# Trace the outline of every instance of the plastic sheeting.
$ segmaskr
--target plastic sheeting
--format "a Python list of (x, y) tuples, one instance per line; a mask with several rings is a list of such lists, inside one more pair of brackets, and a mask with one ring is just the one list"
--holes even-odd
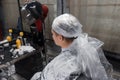
[[(61, 54), (54, 58), (45, 68), (42, 72), (33, 76), (33, 78), (31, 80), (63, 80), (113, 80), (110, 73), (112, 72), (112, 68), (111, 66), (105, 57), (103, 53), (100, 48), (103, 44), (104, 43), (94, 38), (89, 37), (85, 34), (84, 34), (75, 39), (74, 42), (67, 48), (62, 49), (62, 50)], [(39, 76), (39, 78), (35, 77), (37, 75)], [(108, 71), (109, 73), (107, 76)]]

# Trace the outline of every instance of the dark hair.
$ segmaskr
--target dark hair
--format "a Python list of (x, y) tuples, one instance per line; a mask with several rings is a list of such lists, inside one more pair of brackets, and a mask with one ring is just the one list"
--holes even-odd
[(67, 41), (72, 41), (78, 37), (74, 37), (68, 38), (63, 36), (63, 38)]

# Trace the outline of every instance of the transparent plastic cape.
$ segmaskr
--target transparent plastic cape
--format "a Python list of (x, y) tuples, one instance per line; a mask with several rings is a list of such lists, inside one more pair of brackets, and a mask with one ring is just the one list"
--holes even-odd
[[(101, 48), (101, 47), (104, 43), (101, 41), (95, 38), (89, 37), (88, 36), (88, 41), (90, 45), (91, 45), (95, 48), (96, 48), (97, 51), (101, 62), (105, 69), (109, 77), (112, 77), (112, 74), (111, 73), (113, 72), (113, 68), (111, 64), (110, 64), (106, 58), (102, 49)], [(87, 35), (87, 34), (86, 33), (86, 35)]]
[[(90, 79), (87, 80), (113, 80), (111, 73), (112, 73), (112, 67), (110, 63), (109, 63), (105, 57), (103, 52), (101, 48), (100, 48), (103, 44), (104, 43), (95, 38), (90, 37), (89, 38), (87, 34), (83, 34), (85, 35), (80, 35), (77, 40), (77, 43), (80, 44), (76, 47), (78, 48), (77, 50), (78, 56), (77, 58), (78, 66), (82, 64), (80, 63), (83, 62), (83, 72), (86, 77)], [(79, 62), (80, 61), (82, 62)]]
[[(111, 76), (110, 76), (111, 74), (108, 75), (106, 72), (107, 72), (108, 68), (112, 69), (111, 66), (105, 57), (103, 53), (100, 48), (103, 44), (104, 43), (94, 38), (88, 37), (85, 33), (84, 35), (80, 35), (77, 39), (75, 39), (71, 45), (67, 48), (62, 49), (62, 50), (61, 54), (54, 58), (45, 68), (39, 75), (40, 77), (36, 79), (35, 77), (34, 79), (32, 78), (31, 80), (113, 80)], [(107, 68), (106, 66), (107, 64)], [(35, 76), (34, 74), (33, 78), (34, 76)], [(109, 66), (111, 67), (108, 67)]]

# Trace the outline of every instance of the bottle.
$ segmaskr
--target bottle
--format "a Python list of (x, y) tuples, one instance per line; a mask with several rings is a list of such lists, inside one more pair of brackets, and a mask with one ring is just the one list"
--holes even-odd
[(21, 40), (19, 39), (16, 40), (16, 46), (18, 50), (21, 46)]
[(24, 45), (24, 42), (23, 37), (24, 33), (22, 32), (19, 33), (19, 38), (21, 41), (21, 45)]
[(9, 46), (9, 42), (13, 41), (11, 40), (13, 39), (9, 36), (7, 36), (5, 40), (1, 41), (0, 40), (0, 45), (4, 45), (2, 46), (7, 47)]
[(9, 37), (10, 35), (12, 39), (12, 35), (13, 31), (12, 29), (9, 29)]
[(6, 39), (9, 43), (10, 42), (12, 41), (12, 37), (11, 36), (7, 36)]

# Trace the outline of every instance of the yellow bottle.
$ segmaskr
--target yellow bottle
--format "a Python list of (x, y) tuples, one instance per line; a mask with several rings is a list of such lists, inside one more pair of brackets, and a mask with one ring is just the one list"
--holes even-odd
[(8, 42), (12, 41), (12, 40), (11, 36), (7, 36), (6, 39)]
[(19, 33), (19, 38), (21, 41), (21, 45), (24, 45), (23, 38), (24, 33), (22, 32)]
[(19, 39), (16, 40), (16, 45), (18, 49), (21, 47), (21, 40)]
[(13, 37), (12, 36), (13, 30), (11, 29), (9, 29), (9, 36)]

